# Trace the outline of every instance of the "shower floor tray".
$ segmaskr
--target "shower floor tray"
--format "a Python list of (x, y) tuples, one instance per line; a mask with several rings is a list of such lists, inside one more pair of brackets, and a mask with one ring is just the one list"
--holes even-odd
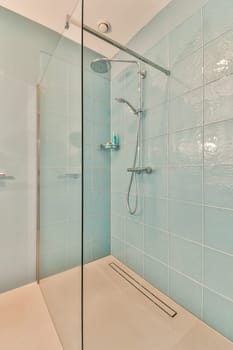
[[(233, 350), (233, 343), (228, 340), (155, 288), (134, 272), (112, 256), (107, 257), (84, 265), (84, 337), (85, 350), (189, 350)], [(81, 292), (80, 277), (81, 273), (79, 267), (40, 281), (41, 287), (51, 314), (65, 350), (74, 350), (79, 349), (79, 338), (76, 331), (80, 328), (80, 319), (77, 315), (80, 308)], [(172, 318), (161, 308), (157, 306), (158, 300), (168, 306), (169, 310), (174, 310), (177, 314)], [(61, 304), (62, 306), (62, 318), (61, 315)], [(147, 290), (147, 296), (144, 295)], [(153, 303), (151, 299), (153, 294)]]

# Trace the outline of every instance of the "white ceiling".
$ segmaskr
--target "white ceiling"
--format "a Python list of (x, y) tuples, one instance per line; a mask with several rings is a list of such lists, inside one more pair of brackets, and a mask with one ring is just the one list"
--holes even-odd
[[(132, 37), (143, 27), (164, 7), (172, 0), (84, 0), (84, 23), (92, 28), (97, 30), (97, 23), (101, 20), (106, 20), (111, 23), (112, 31), (107, 35), (122, 44), (127, 44)], [(81, 16), (81, 0), (0, 0), (0, 5), (58, 32), (62, 33), (64, 29), (66, 14), (70, 14), (78, 22), (80, 22)], [(84, 41), (84, 45), (111, 58), (118, 51), (115, 48), (99, 40), (88, 34), (85, 34)], [(65, 31), (65, 35), (71, 39), (80, 42), (80, 29), (72, 25), (68, 31)]]

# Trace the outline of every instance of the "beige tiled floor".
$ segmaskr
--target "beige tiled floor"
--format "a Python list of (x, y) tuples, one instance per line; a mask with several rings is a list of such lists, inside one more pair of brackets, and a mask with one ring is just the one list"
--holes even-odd
[(62, 347), (57, 336), (56, 332), (50, 317), (38, 285), (35, 283), (0, 295), (0, 350), (62, 350)]
[[(84, 285), (85, 289), (84, 304), (85, 350), (233, 350), (233, 343), (223, 337), (147, 283), (112, 257), (108, 257), (89, 264), (84, 267)], [(76, 350), (80, 348), (80, 269), (73, 269), (66, 272), (41, 281), (41, 287), (65, 350)], [(177, 311), (178, 315), (173, 319), (166, 315), (107, 265), (112, 261), (116, 262), (148, 288)]]

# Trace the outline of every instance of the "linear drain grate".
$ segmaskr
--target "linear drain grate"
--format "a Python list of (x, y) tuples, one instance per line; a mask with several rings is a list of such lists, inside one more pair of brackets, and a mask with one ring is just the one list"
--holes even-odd
[(140, 283), (128, 273), (115, 263), (110, 263), (109, 266), (122, 277), (129, 283), (133, 286), (146, 297), (152, 302), (160, 309), (173, 319), (177, 314), (178, 313), (167, 304), (155, 295)]

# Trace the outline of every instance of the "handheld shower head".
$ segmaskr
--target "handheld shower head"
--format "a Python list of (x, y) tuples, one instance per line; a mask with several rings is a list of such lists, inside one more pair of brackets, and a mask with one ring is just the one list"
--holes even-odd
[(115, 100), (119, 103), (123, 103), (127, 104), (127, 105), (131, 111), (132, 112), (136, 115), (138, 115), (140, 111), (133, 107), (132, 104), (123, 98), (115, 98)]

